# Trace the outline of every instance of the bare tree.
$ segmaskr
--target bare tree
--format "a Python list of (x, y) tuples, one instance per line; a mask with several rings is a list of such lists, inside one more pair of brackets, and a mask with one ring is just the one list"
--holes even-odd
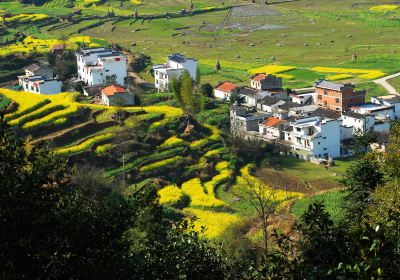
[(263, 249), (265, 258), (268, 254), (268, 245), (269, 241), (268, 230), (268, 221), (271, 215), (275, 213), (275, 209), (279, 203), (278, 204), (277, 198), (277, 194), (278, 190), (270, 187), (264, 183), (251, 176), (242, 176), (243, 180), (244, 180), (243, 184), (238, 184), (233, 191), (235, 195), (241, 199), (249, 202), (253, 206), (262, 222), (263, 244)]

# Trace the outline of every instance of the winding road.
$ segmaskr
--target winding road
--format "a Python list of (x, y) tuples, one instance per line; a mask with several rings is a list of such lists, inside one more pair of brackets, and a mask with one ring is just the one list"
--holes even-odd
[(400, 76), (400, 72), (397, 73), (392, 75), (386, 76), (382, 78), (375, 80), (374, 79), (374, 83), (378, 84), (384, 87), (389, 94), (394, 95), (400, 95), (398, 91), (390, 84), (389, 84), (388, 80), (389, 80), (396, 77)]

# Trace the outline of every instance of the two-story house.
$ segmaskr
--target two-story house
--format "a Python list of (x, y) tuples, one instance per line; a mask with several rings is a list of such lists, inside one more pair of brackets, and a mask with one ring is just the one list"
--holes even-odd
[(262, 74), (259, 74), (252, 76), (250, 82), (250, 87), (257, 90), (262, 91), (277, 90), (281, 90), (282, 88), (282, 78), (274, 75), (268, 74), (269, 75)]
[(290, 154), (303, 159), (308, 160), (313, 157), (318, 158), (323, 158), (330, 157), (335, 158), (340, 157), (340, 122), (337, 120), (318, 117), (309, 117), (300, 119), (290, 122), (286, 129), (284, 131), (284, 141), (283, 143), (291, 148)]
[(366, 91), (354, 91), (355, 86), (349, 83), (347, 84), (340, 84), (325, 80), (320, 80), (314, 84), (316, 95), (316, 104), (322, 107), (341, 112), (348, 110), (352, 106), (357, 104), (361, 104), (365, 102)]
[(19, 84), (24, 91), (41, 94), (56, 94), (61, 92), (62, 86), (62, 82), (57, 80), (54, 76), (53, 70), (47, 65), (32, 64), (25, 69), (25, 75), (18, 76)]
[(87, 85), (91, 86), (96, 85), (115, 84), (124, 85), (127, 74), (127, 58), (118, 51), (106, 48), (93, 48), (91, 49), (82, 49), (76, 52), (78, 73), (78, 78), (82, 80)]
[(155, 87), (160, 91), (168, 91), (170, 82), (173, 77), (179, 78), (184, 70), (187, 70), (191, 76), (193, 80), (196, 80), (197, 74), (197, 67), (198, 63), (196, 59), (190, 58), (186, 58), (183, 54), (176, 53), (169, 56), (167, 62), (163, 64), (153, 65), (154, 74), (155, 82)]

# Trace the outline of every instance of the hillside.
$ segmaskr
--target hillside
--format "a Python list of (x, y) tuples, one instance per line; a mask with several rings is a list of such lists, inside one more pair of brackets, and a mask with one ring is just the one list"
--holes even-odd
[[(205, 226), (209, 229), (205, 235), (209, 237), (221, 237), (227, 229), (241, 220), (242, 213), (231, 208), (233, 201), (229, 199), (223, 201), (216, 196), (216, 189), (236, 180), (232, 177), (234, 167), (232, 156), (222, 142), (220, 129), (212, 126), (203, 126), (191, 120), (189, 124), (195, 126), (187, 133), (188, 120), (181, 109), (165, 106), (129, 107), (121, 108), (83, 104), (75, 101), (77, 96), (71, 93), (65, 93), (53, 96), (46, 96), (0, 89), (0, 93), (14, 103), (5, 118), (10, 124), (19, 128), (21, 136), (29, 136), (32, 144), (37, 145), (41, 142), (53, 148), (55, 156), (68, 156), (70, 165), (98, 167), (105, 170), (106, 174), (122, 184), (122, 188), (128, 196), (151, 179), (160, 186), (160, 202), (176, 217), (187, 216), (200, 218), (196, 223), (198, 227)], [(247, 167), (241, 176), (251, 176)], [(277, 196), (278, 201), (283, 201), (287, 198)], [(293, 193), (289, 199), (302, 195)]]

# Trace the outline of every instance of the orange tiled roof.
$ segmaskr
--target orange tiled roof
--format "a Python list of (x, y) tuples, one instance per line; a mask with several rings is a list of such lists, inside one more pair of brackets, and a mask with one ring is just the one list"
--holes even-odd
[(222, 83), (216, 87), (216, 89), (222, 91), (226, 92), (230, 92), (239, 87), (240, 86), (229, 82), (224, 82)]
[(109, 86), (105, 88), (103, 88), (101, 92), (107, 96), (112, 96), (117, 93), (125, 93), (125, 89), (121, 87), (113, 85)]
[(281, 123), (285, 122), (285, 121), (274, 117), (270, 117), (266, 119), (265, 119), (262, 124), (265, 126), (270, 127), (274, 127), (280, 124)]
[(252, 80), (260, 82), (258, 81), (260, 81), (264, 79), (265, 79), (266, 75), (262, 74), (259, 74), (255, 76), (252, 78)]

